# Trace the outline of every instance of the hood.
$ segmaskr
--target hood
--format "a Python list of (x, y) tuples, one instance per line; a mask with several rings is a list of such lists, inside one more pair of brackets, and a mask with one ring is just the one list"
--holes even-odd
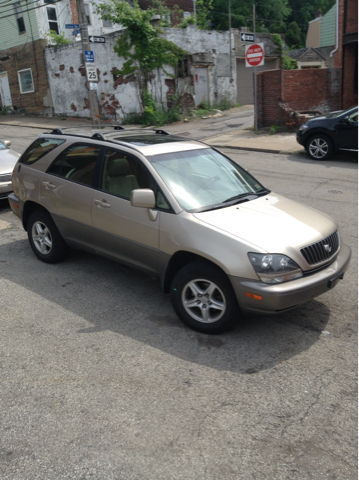
[(319, 122), (324, 120), (328, 121), (329, 120), (333, 120), (335, 124), (338, 120), (339, 115), (337, 115), (343, 112), (344, 111), (334, 111), (327, 114), (316, 117), (314, 117), (310, 119), (305, 122), (306, 125), (310, 125), (318, 121), (320, 121)]
[(20, 154), (11, 149), (1, 149), (0, 152), (0, 175), (5, 174), (12, 173), (14, 167), (17, 161), (20, 156)]
[(273, 192), (268, 195), (248, 202), (221, 209), (193, 214), (197, 219), (225, 232), (230, 235), (242, 239), (245, 243), (257, 246), (258, 250), (270, 253), (281, 253), (295, 256), (299, 249), (322, 239), (333, 233), (338, 228), (333, 220), (328, 216), (316, 210), (276, 194)]

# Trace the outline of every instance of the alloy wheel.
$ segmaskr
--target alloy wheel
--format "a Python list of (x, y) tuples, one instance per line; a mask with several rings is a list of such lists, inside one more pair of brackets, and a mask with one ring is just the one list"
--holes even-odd
[(52, 237), (50, 232), (47, 226), (42, 222), (38, 221), (33, 224), (32, 229), (32, 238), (35, 246), (39, 252), (45, 255), (50, 254), (52, 247)]
[(213, 282), (203, 279), (195, 279), (187, 283), (183, 289), (182, 294), (182, 304), (186, 312), (194, 319), (203, 323), (211, 323), (216, 322), (224, 315), (227, 306), (225, 296), (219, 287)]

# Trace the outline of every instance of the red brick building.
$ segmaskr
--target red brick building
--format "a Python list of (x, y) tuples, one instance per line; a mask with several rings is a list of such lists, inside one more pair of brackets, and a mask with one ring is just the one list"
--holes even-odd
[(357, 0), (337, 0), (338, 16), (338, 29), (337, 44), (333, 46), (331, 54), (334, 59), (334, 68), (283, 71), (279, 70), (259, 72), (257, 76), (258, 104), (258, 127), (266, 127), (276, 124), (284, 126), (289, 125), (298, 126), (305, 119), (293, 116), (293, 112), (318, 110), (324, 112), (349, 108), (358, 105), (358, 5)]
[(338, 49), (335, 53), (335, 67), (341, 69), (342, 75), (341, 101), (341, 105), (344, 110), (358, 104), (358, 4), (357, 0), (339, 0), (338, 43)]

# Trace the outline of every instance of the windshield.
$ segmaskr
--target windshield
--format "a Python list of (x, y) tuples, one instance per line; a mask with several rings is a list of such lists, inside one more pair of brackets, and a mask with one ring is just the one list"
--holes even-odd
[[(353, 110), (353, 108), (351, 108), (344, 111), (343, 110), (339, 111), (332, 112), (326, 116), (329, 118), (335, 118), (343, 115), (344, 117), (346, 114), (350, 114)], [(357, 110), (356, 108), (355, 110)]]
[(8, 147), (0, 141), (0, 150), (7, 149)]
[(212, 149), (204, 149), (151, 156), (147, 157), (163, 180), (172, 192), (181, 206), (188, 211), (195, 212), (224, 207), (240, 201), (252, 200), (260, 194), (269, 192), (247, 172), (226, 157)]

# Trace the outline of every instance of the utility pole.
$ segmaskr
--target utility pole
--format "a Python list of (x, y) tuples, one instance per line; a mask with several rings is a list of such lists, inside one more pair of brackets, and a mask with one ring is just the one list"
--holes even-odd
[(228, 0), (228, 4), (229, 26), (229, 55), (230, 69), (230, 73), (231, 81), (233, 77), (232, 62), (232, 51), (231, 32), (231, 0)]
[[(254, 110), (254, 128), (256, 132), (258, 128), (257, 111), (257, 68), (255, 65), (254, 70), (255, 79), (254, 86), (255, 107)], [(253, 4), (253, 27), (254, 39), (254, 43), (256, 43), (256, 28), (255, 21), (256, 13), (255, 4)]]
[[(86, 59), (85, 51), (90, 51), (91, 49), (89, 41), (88, 28), (86, 17), (84, 0), (76, 0), (80, 26), (81, 41), (84, 61), (85, 63)], [(87, 78), (87, 72), (86, 75), (86, 84), (88, 88), (88, 94), (90, 111), (90, 115), (92, 119), (94, 125), (100, 125), (99, 102), (98, 104), (97, 90), (92, 89), (90, 83)]]

